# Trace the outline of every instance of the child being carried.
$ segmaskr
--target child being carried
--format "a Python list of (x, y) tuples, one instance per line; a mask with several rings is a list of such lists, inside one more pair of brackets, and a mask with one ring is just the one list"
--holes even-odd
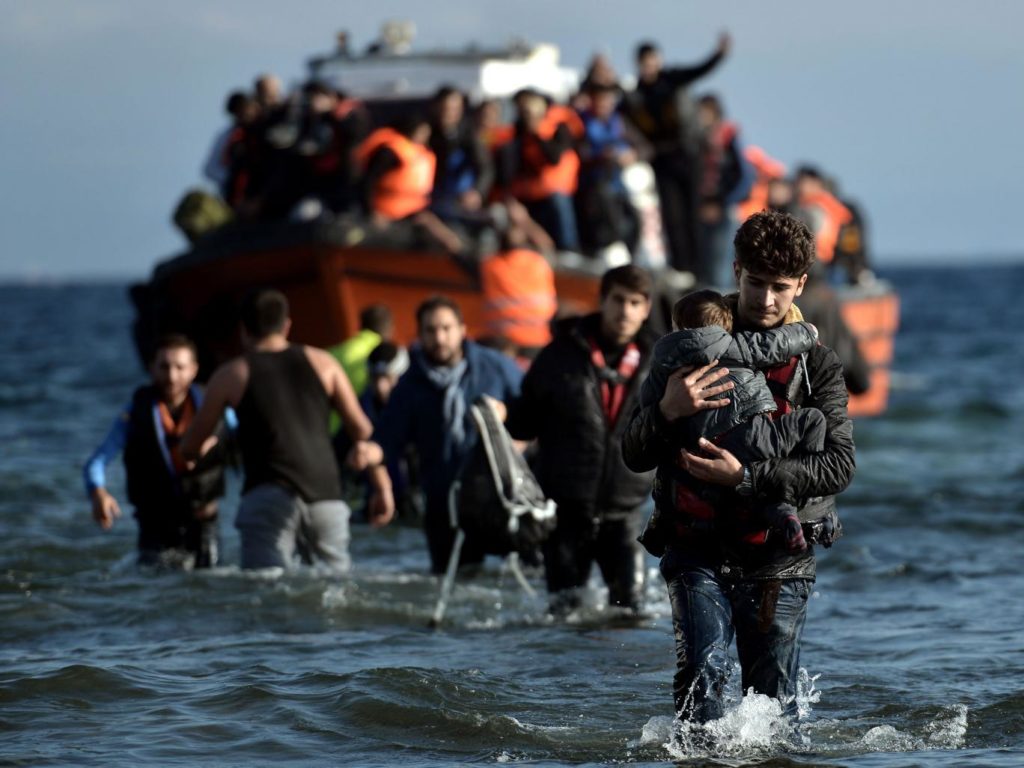
[[(671, 374), (682, 367), (702, 367), (716, 360), (729, 371), (725, 379), (735, 384), (732, 390), (716, 397), (729, 399), (729, 405), (703, 410), (672, 425), (680, 444), (673, 447), (698, 452), (698, 440), (702, 437), (729, 451), (745, 466), (757, 461), (794, 454), (821, 452), (824, 448), (826, 421), (823, 412), (812, 407), (777, 415), (778, 408), (762, 369), (784, 365), (815, 347), (818, 335), (814, 325), (800, 321), (795, 305), (792, 309), (796, 320), (769, 330), (732, 333), (734, 315), (726, 298), (711, 289), (689, 293), (677, 301), (672, 312), (674, 331), (661, 338), (654, 348), (652, 365), (641, 391), (641, 408), (661, 401)], [(793, 500), (757, 498), (754, 494), (753, 517), (768, 530), (781, 536), (788, 551), (796, 554), (808, 548)]]

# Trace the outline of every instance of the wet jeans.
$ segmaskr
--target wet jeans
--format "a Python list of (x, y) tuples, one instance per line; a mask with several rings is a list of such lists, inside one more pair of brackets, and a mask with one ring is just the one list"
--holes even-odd
[(661, 560), (661, 571), (667, 585), (672, 610), (677, 659), (673, 690), (676, 711), (685, 719), (706, 723), (723, 715), (723, 694), (730, 666), (729, 650), (735, 637), (742, 673), (742, 689), (744, 694), (750, 689), (779, 700), (788, 714), (795, 714), (799, 649), (812, 580), (759, 581), (734, 579), (719, 569), (697, 565), (671, 548)]

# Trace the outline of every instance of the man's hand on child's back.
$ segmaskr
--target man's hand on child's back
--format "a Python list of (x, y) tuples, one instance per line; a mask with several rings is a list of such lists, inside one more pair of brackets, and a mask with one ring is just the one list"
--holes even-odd
[(728, 375), (728, 369), (711, 370), (719, 363), (715, 360), (700, 368), (681, 367), (671, 374), (666, 384), (665, 392), (659, 404), (659, 408), (666, 421), (673, 422), (681, 418), (689, 417), (702, 410), (726, 406), (731, 401), (727, 398), (711, 399), (734, 388), (733, 381), (715, 385), (719, 380)]

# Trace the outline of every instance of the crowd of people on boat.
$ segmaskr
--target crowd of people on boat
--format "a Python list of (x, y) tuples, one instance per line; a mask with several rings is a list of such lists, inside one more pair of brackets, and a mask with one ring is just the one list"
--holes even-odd
[[(642, 238), (664, 250), (667, 266), (693, 274), (701, 285), (728, 285), (731, 279), (731, 232), (752, 213), (767, 207), (797, 213), (813, 228), (821, 261), (839, 266), (852, 283), (869, 280), (863, 219), (856, 205), (839, 195), (833, 182), (810, 165), (791, 172), (758, 147), (743, 142), (737, 122), (728, 118), (721, 97), (710, 92), (691, 99), (689, 88), (724, 62), (732, 44), (724, 34), (711, 56), (693, 66), (664, 66), (658, 47), (649, 42), (636, 47), (636, 85), (627, 89), (605, 56), (595, 55), (575, 96), (565, 105), (534, 89), (520, 90), (507, 105), (493, 99), (474, 104), (458, 89), (444, 85), (422, 103), (387, 104), (351, 98), (325, 82), (313, 79), (287, 94), (275, 75), (258, 76), (251, 91), (231, 92), (224, 106), (232, 122), (215, 139), (203, 171), (226, 204), (221, 214), (210, 213), (218, 203), (196, 192), (186, 197), (175, 218), (193, 238), (231, 217), (243, 220), (355, 215), (369, 220), (374, 231), (402, 232), (413, 239), (402, 242), (480, 257), (496, 251), (493, 228), (511, 220), (522, 228), (530, 245), (546, 253), (573, 252), (592, 256), (611, 248), (636, 257)], [(641, 161), (653, 170), (659, 216), (641, 216), (625, 173)]]

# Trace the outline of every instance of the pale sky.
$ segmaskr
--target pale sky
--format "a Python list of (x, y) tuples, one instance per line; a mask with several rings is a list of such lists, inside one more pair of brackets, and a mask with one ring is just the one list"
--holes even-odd
[(228, 90), (249, 85), (256, 74), (268, 70), (297, 83), (310, 55), (332, 49), (336, 30), (347, 28), (358, 50), (371, 41), (385, 19), (402, 18), (417, 24), (419, 48), (501, 45), (514, 38), (560, 45), (564, 64), (582, 67), (595, 50), (607, 53), (621, 72), (630, 72), (635, 42), (650, 38), (660, 43), (667, 63), (691, 64), (710, 52), (720, 30), (730, 30), (734, 40), (732, 57), (695, 89), (718, 91), (745, 138), (791, 165), (810, 160), (835, 177), (870, 217), (872, 247), (880, 265), (920, 261), (972, 261), (978, 257), (1024, 258), (1024, 230), (1018, 225), (1024, 164), (1021, 135), (1024, 124), (1024, 3), (1015, 0), (839, 3), (803, 0), (783, 3), (537, 1), (379, 0), (373, 3), (246, 0), (162, 3), (145, 0), (0, 0), (0, 278), (143, 277), (156, 262), (182, 250), (185, 242), (169, 222), (173, 207), (186, 188), (200, 182), (200, 167), (214, 135), (225, 123), (221, 105)]

